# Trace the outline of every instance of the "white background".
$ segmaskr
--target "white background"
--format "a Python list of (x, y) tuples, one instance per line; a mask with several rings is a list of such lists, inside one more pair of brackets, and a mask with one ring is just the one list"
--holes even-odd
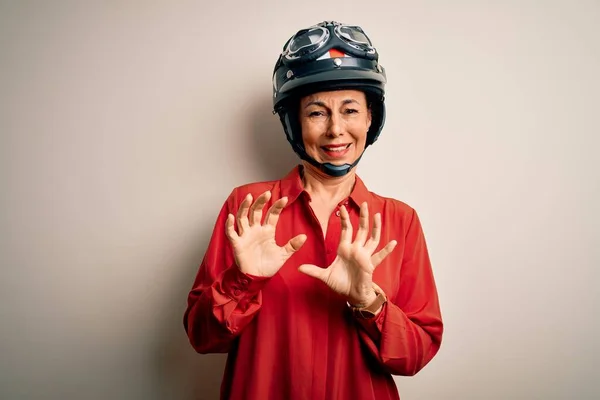
[(42, 2), (4, 1), (0, 6), (0, 399), (216, 399), (224, 363), (224, 355), (197, 356), (188, 344), (182, 324), (185, 301), (222, 203), (235, 185), (284, 176), (297, 162), (271, 109), (271, 72), (285, 40), (301, 28), (330, 19), (361, 25), (377, 46), (388, 75), (387, 96), (388, 119), (380, 140), (368, 150), (357, 171), (372, 191), (408, 202), (419, 211), (430, 249), (445, 323), (445, 334), (440, 354), (417, 377), (396, 379), (403, 400), (532, 399), (599, 399), (600, 166), (598, 159), (600, 124), (600, 4), (596, 1), (479, 1), (277, 2), (177, 2), (165, 1)]

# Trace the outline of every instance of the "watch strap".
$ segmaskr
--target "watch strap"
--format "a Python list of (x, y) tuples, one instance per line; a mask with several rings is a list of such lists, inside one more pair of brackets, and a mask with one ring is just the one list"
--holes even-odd
[(377, 285), (373, 284), (374, 286), (374, 290), (377, 295), (375, 299), (369, 306), (360, 308), (361, 307), (355, 307), (349, 304), (353, 314), (359, 318), (367, 319), (375, 317), (377, 312), (383, 304), (387, 303), (387, 298), (382, 290)]

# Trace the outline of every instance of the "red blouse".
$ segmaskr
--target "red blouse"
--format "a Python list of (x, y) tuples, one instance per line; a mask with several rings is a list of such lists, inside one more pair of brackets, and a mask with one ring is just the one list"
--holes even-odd
[[(360, 203), (367, 201), (371, 216), (380, 211), (382, 218), (380, 249), (393, 239), (398, 241), (396, 248), (375, 270), (373, 279), (386, 293), (388, 300), (377, 317), (367, 320), (353, 317), (344, 299), (321, 282), (298, 271), (300, 265), (306, 263), (327, 267), (335, 258), (341, 230), (339, 210), (331, 214), (325, 238), (310, 205), (310, 197), (303, 187), (298, 166), (282, 180), (249, 184), (234, 189), (221, 210), (210, 242), (189, 297), (184, 319), (184, 325), (192, 346), (200, 353), (229, 353), (221, 389), (221, 399), (271, 400), (400, 399), (392, 375), (414, 375), (432, 359), (440, 347), (443, 329), (437, 294), (425, 240), (417, 214), (411, 207), (397, 200), (382, 197), (369, 192), (358, 176), (350, 197), (337, 206), (346, 205), (353, 225), (357, 229)], [(298, 234), (305, 233), (308, 237), (302, 248), (292, 256), (273, 278), (256, 278), (240, 272), (235, 264), (231, 246), (225, 234), (225, 224), (228, 213), (236, 214), (240, 203), (249, 191), (255, 199), (266, 190), (271, 190), (272, 196), (264, 211), (277, 199), (287, 195), (288, 204), (281, 214), (276, 231), (276, 242), (282, 245)]]

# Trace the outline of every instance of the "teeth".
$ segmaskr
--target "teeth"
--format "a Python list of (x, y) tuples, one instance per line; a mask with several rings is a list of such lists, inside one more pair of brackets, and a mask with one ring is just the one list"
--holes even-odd
[(324, 148), (328, 151), (336, 152), (340, 152), (345, 150), (350, 146), (348, 145), (340, 147), (330, 147), (324, 146)]

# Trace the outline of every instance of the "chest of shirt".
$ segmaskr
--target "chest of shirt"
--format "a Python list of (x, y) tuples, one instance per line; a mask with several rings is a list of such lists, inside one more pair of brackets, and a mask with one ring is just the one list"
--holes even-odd
[[(296, 201), (284, 210), (280, 216), (276, 232), (276, 240), (279, 245), (283, 245), (294, 236), (301, 234), (307, 235), (307, 240), (300, 250), (293, 255), (263, 290), (267, 297), (274, 295), (280, 303), (290, 301), (294, 303), (299, 300), (311, 302), (332, 301), (329, 288), (321, 282), (298, 271), (298, 267), (303, 264), (313, 264), (326, 269), (335, 259), (340, 241), (341, 229), (341, 218), (338, 206), (332, 213), (328, 222), (327, 233), (323, 234), (321, 225), (307, 203)], [(374, 280), (389, 296), (393, 296), (397, 290), (404, 249), (404, 240), (398, 221), (386, 221), (384, 210), (373, 207), (370, 218), (377, 212), (382, 212), (382, 227), (380, 241), (377, 251), (381, 249), (391, 240), (395, 240), (399, 243), (394, 250), (376, 269), (374, 275)], [(353, 239), (358, 229), (359, 208), (351, 204), (346, 206), (348, 210), (353, 228)]]

